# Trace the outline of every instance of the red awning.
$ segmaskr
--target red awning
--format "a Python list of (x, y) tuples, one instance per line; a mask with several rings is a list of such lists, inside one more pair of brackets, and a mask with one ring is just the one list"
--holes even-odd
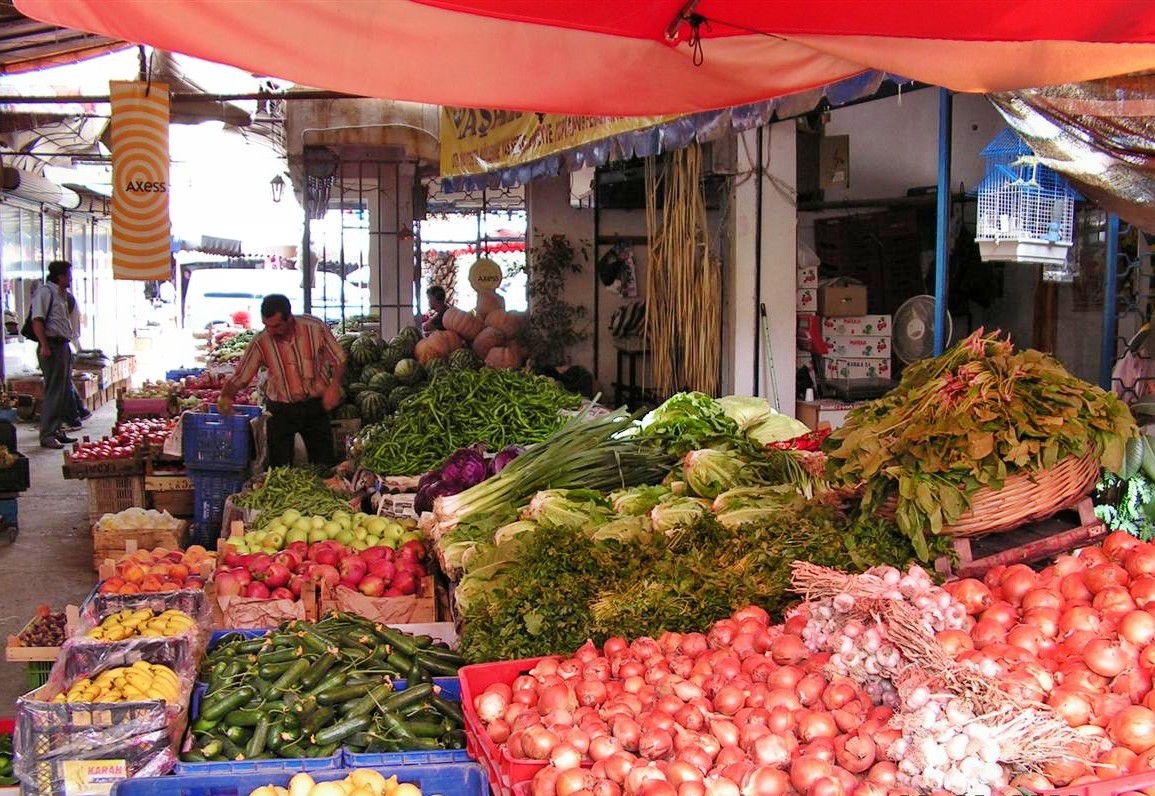
[(1155, 3), (1148, 0), (820, 0), (584, 0), (577, 2), (530, 0), (196, 0), (16, 0), (17, 8), (32, 18), (187, 54), (316, 87), (376, 97), (449, 105), (596, 115), (648, 115), (692, 112), (750, 103), (817, 87), (872, 69), (960, 91), (987, 92), (1080, 81), (1155, 68)]

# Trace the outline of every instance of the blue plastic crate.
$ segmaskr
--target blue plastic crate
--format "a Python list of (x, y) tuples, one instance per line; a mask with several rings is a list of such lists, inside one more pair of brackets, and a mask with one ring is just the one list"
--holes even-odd
[(241, 491), (246, 481), (246, 472), (242, 470), (223, 471), (195, 469), (189, 466), (188, 475), (194, 486), (194, 526), (194, 533), (212, 534), (213, 546), (215, 550), (215, 539), (220, 536), (224, 505), (228, 497)]
[[(244, 772), (230, 773), (226, 772), (188, 776), (169, 776), (127, 779), (114, 784), (112, 792), (114, 796), (245, 796), (254, 789), (269, 784), (286, 787), (294, 771), (285, 770), (280, 772), (268, 771), (255, 774)], [(399, 781), (417, 785), (423, 794), (442, 794), (446, 796), (487, 796), (489, 789), (487, 777), (481, 767), (472, 763), (457, 763), (421, 769), (413, 768), (398, 772), (386, 769), (377, 769), (387, 777), (397, 772)], [(309, 771), (316, 781), (331, 781), (344, 779), (351, 771), (344, 769), (317, 770), (310, 767)]]
[(182, 437), (182, 454), (187, 469), (237, 471), (247, 467), (252, 454), (251, 434), (249, 424), (251, 417), (246, 413), (236, 413), (229, 415), (209, 413), (186, 413), (183, 418)]
[[(234, 404), (232, 408), (233, 414), (239, 416), (243, 415), (251, 419), (258, 417), (262, 414), (264, 410), (261, 406), (244, 404)], [(219, 410), (215, 404), (211, 404), (208, 408), (208, 414), (219, 414)]]
[(6, 524), (13, 526), (18, 526), (18, 499), (4, 499), (0, 500), (0, 516)]
[[(465, 748), (430, 751), (406, 751), (391, 753), (355, 753), (345, 748), (345, 765), (350, 768), (372, 768), (387, 769), (395, 767), (440, 765), (467, 762), (472, 760)], [(460, 701), (461, 695), (460, 680), (455, 677), (438, 677), (433, 680), (435, 686), (439, 687), (443, 697), (451, 701)], [(406, 680), (398, 680), (394, 683), (396, 691), (404, 690), (407, 686)]]
[(166, 381), (178, 381), (183, 378), (199, 376), (204, 372), (204, 368), (183, 368), (166, 371), (165, 377)]

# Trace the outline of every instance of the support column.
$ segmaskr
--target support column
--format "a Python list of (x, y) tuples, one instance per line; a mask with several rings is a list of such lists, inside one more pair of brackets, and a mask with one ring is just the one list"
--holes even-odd
[(415, 265), (413, 225), (413, 187), (416, 167), (411, 162), (377, 163), (375, 186), (364, 185), (368, 188), (366, 200), (369, 214), (369, 260), (373, 273), (370, 283), (370, 305), (381, 314), (381, 337), (389, 339), (405, 326), (412, 325), (416, 319), (415, 296), (419, 277)]

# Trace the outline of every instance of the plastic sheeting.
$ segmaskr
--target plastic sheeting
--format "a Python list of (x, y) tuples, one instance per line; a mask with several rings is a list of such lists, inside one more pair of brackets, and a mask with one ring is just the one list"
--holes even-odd
[(1047, 166), (1064, 175), (1086, 196), (1126, 221), (1146, 230), (1155, 230), (1155, 72), (1042, 88), (992, 94), (990, 98), (1007, 121)]

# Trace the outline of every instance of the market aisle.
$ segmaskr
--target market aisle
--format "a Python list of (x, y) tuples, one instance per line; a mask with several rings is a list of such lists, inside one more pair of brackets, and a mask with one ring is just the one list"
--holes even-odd
[[(90, 531), (87, 521), (87, 487), (84, 481), (63, 479), (61, 473), (62, 453), (58, 451), (40, 449), (35, 424), (18, 424), (19, 450), (30, 458), (31, 490), (22, 494), (19, 504), (19, 535), (14, 545), (0, 540), (0, 639), (16, 633), (33, 614), (37, 604), (46, 603), (59, 610), (69, 603), (78, 605), (92, 588), (96, 577), (92, 567), (92, 549)], [(25, 664), (0, 662), (0, 716), (14, 716), (16, 698), (27, 690)], [(99, 409), (76, 436), (85, 435), (99, 437), (109, 432), (116, 416), (115, 402), (110, 402)]]

